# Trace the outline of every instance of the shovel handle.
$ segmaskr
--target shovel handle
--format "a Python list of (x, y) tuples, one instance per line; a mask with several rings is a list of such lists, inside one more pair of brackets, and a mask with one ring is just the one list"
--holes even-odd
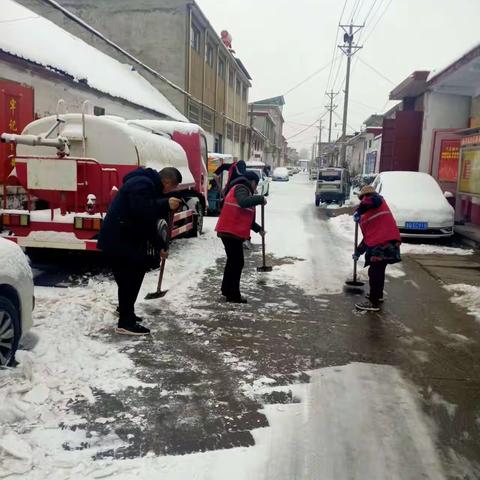
[(265, 207), (264, 203), (262, 203), (261, 208), (261, 224), (263, 232), (262, 239), (262, 249), (263, 267), (267, 266), (266, 265), (266, 254), (265, 233)]
[[(357, 250), (358, 244), (358, 231), (359, 229), (358, 224), (359, 223), (355, 222), (355, 228), (354, 247), (354, 252), (358, 251)], [(357, 264), (358, 260), (356, 259), (354, 259), (353, 277), (353, 281), (356, 282), (357, 280)]]

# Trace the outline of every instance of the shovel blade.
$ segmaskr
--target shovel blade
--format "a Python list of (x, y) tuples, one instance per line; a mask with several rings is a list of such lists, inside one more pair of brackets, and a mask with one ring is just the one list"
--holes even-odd
[(257, 271), (260, 272), (271, 272), (273, 268), (270, 266), (259, 266), (258, 268), (257, 266)]
[(355, 287), (362, 287), (366, 284), (364, 282), (353, 280), (348, 280), (350, 281), (346, 281), (345, 284), (346, 286)]
[(165, 296), (168, 291), (167, 289), (166, 291), (162, 291), (158, 292), (149, 293), (145, 296), (145, 300), (149, 300), (161, 298)]

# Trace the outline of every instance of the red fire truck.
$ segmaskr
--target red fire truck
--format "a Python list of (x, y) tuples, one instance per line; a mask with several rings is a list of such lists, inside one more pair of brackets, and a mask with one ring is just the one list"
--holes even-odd
[(202, 232), (208, 187), (207, 146), (204, 133), (199, 126), (187, 123), (155, 120), (126, 120), (120, 117), (98, 116), (83, 114), (65, 114), (39, 119), (28, 124), (21, 134), (4, 133), (0, 135), (2, 142), (16, 145), (16, 152), (12, 157), (3, 187), (0, 209), (0, 234), (26, 248), (46, 248), (80, 250), (95, 250), (98, 231), (111, 200), (121, 186), (124, 175), (139, 167), (161, 168), (172, 165), (182, 172), (183, 182), (179, 187), (186, 202), (184, 209), (175, 214), (172, 239), (183, 234), (196, 235)]

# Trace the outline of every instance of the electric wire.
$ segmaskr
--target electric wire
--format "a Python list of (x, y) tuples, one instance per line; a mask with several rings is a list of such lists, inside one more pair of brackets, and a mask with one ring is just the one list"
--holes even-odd
[(358, 57), (358, 61), (359, 61), (369, 68), (379, 76), (388, 82), (393, 85), (395, 85), (395, 82), (390, 79), (383, 74), (374, 67), (372, 66), (362, 58)]
[(331, 66), (330, 61), (329, 63), (325, 65), (311, 74), (294, 86), (288, 90), (284, 93), (283, 92), (283, 96), (287, 95), (298, 88), (304, 84), (312, 78), (320, 73), (330, 66)]
[(298, 136), (316, 125), (328, 112), (324, 112), (322, 115), (311, 124), (309, 125), (305, 128), (291, 136), (286, 138), (287, 141)]
[(331, 66), (327, 82), (327, 87), (326, 89), (328, 92), (330, 83), (334, 63), (337, 56), (338, 50), (337, 44), (339, 32), (340, 30), (340, 25), (342, 22), (343, 17), (348, 1), (349, 0), (345, 0), (342, 11), (340, 15), (340, 16), (337, 28), (333, 51), (332, 55), (332, 59)]

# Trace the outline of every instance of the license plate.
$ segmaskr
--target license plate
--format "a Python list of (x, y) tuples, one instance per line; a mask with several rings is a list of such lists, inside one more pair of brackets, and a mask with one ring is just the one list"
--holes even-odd
[(417, 230), (424, 230), (428, 229), (428, 222), (405, 222), (405, 227), (406, 229)]

